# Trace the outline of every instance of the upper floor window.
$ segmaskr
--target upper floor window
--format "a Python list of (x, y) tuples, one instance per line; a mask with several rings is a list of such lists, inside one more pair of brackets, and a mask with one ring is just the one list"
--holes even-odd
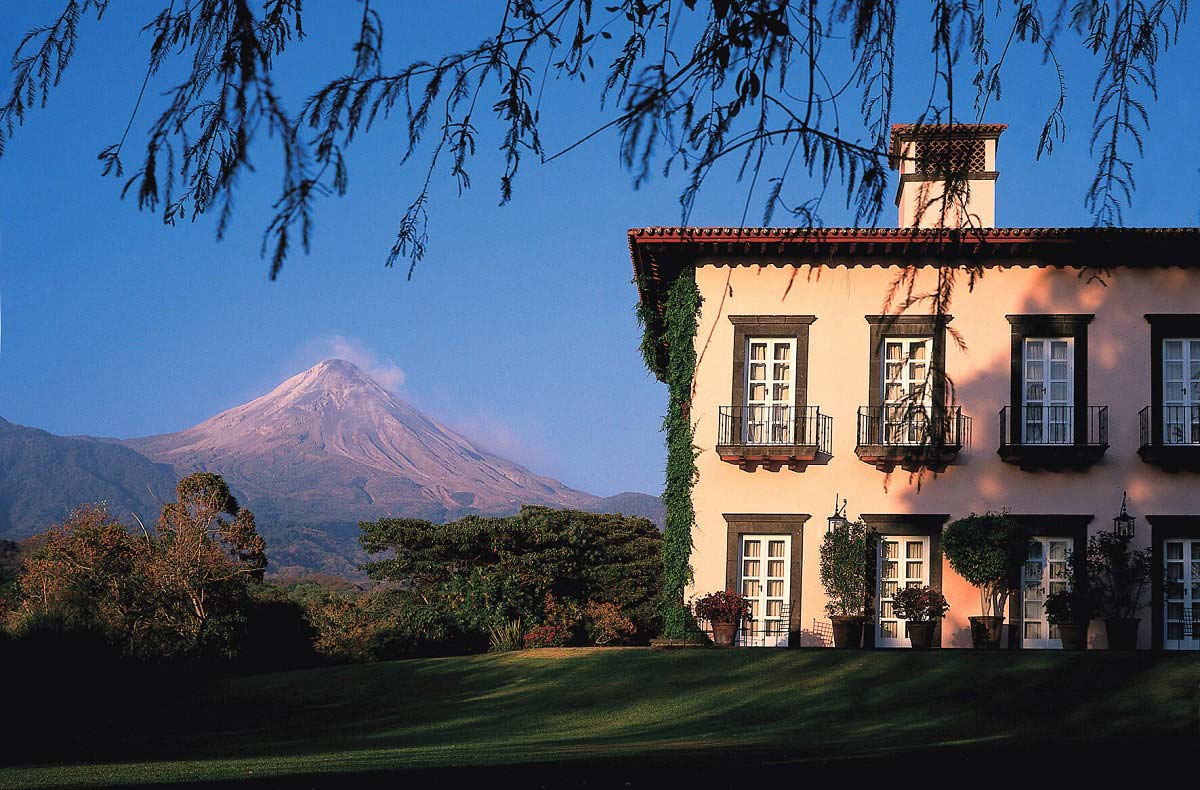
[(930, 370), (933, 346), (933, 337), (885, 337), (883, 341), (884, 348), (882, 386), (883, 431), (885, 444), (920, 444), (927, 435), (933, 400)]
[(1170, 469), (1200, 469), (1200, 314), (1146, 314), (1146, 320), (1151, 324), (1150, 368), (1150, 404), (1140, 411), (1140, 455), (1145, 461)]
[(751, 443), (791, 444), (794, 431), (793, 411), (795, 407), (796, 367), (796, 337), (766, 338), (753, 337), (746, 340), (746, 376), (745, 401), (744, 440)]

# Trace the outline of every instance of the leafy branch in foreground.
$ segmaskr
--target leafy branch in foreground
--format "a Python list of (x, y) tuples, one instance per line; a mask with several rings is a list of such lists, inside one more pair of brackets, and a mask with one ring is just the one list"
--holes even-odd
[[(406, 142), (403, 160), (423, 169), (418, 188), (400, 215), (386, 265), (407, 259), (409, 276), (427, 251), (433, 179), (443, 173), (460, 192), (472, 187), (471, 168), (485, 140), (499, 153), (499, 202), (509, 202), (524, 159), (550, 162), (606, 131), (617, 135), (620, 160), (638, 187), (654, 174), (679, 175), (681, 222), (685, 225), (709, 175), (726, 160), (746, 187), (740, 221), (745, 224), (752, 200), (761, 200), (764, 225), (783, 212), (792, 223), (819, 227), (832, 184), (859, 225), (875, 225), (885, 205), (900, 6), (895, 0), (613, 0), (506, 0), (490, 33), (477, 44), (395, 69), (386, 68), (384, 12), (371, 0), (357, 0), (361, 12), (345, 73), (313, 76), (317, 89), (291, 110), (272, 79), (277, 57), (305, 38), (300, 0), (162, 0), (164, 6), (143, 27), (150, 41), (144, 80), (122, 136), (99, 154), (104, 173), (125, 179), (123, 193), (136, 192), (139, 208), (159, 211), (167, 224), (215, 211), (219, 239), (232, 221), (239, 178), (251, 168), (250, 153), (260, 135), (277, 142), (283, 177), (261, 248), (275, 278), (296, 244), (309, 249), (318, 199), (347, 192), (349, 181), (346, 151), (357, 137), (381, 124), (400, 129)], [(1052, 67), (1056, 100), (1045, 116), (1037, 155), (1064, 141), (1066, 82), (1056, 51), (1065, 32), (1075, 32), (1099, 59), (1092, 141), (1098, 169), (1084, 203), (1098, 225), (1117, 224), (1135, 189), (1129, 146), (1140, 148), (1148, 122), (1145, 95), (1156, 96), (1158, 59), (1176, 39), (1187, 14), (1187, 0), (1115, 0), (1048, 4), (1034, 0), (932, 0), (927, 21), (933, 62), (927, 101), (910, 119), (918, 123), (981, 122), (991, 101), (1000, 97), (1004, 70), (1018, 44), (1028, 44)], [(85, 17), (102, 18), (109, 0), (66, 0), (54, 20), (29, 31), (14, 53), (8, 99), (0, 108), (0, 151), (32, 107), (44, 105), (73, 58)], [(608, 118), (596, 128), (555, 151), (546, 145), (542, 122), (563, 113), (579, 94), (592, 95)], [(166, 91), (147, 130), (139, 168), (125, 178), (125, 146), (149, 88), (169, 65), (185, 77)], [(955, 66), (966, 60), (973, 69), (974, 100), (970, 110), (956, 93)], [(963, 200), (965, 180), (952, 172), (939, 213)], [(547, 91), (553, 81), (569, 87)]]

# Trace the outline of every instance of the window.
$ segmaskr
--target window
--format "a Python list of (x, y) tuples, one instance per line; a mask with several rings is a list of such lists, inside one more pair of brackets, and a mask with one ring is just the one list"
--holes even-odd
[(932, 392), (930, 386), (930, 362), (932, 358), (933, 338), (920, 338), (886, 337), (883, 341), (884, 346), (882, 383), (883, 423), (883, 444), (920, 444), (927, 436), (932, 406)]
[(906, 621), (896, 615), (893, 602), (896, 594), (900, 589), (930, 585), (929, 568), (930, 540), (928, 536), (903, 536), (881, 535), (879, 539), (879, 549), (877, 565), (877, 595), (878, 607), (876, 647), (910, 647)]
[(1196, 631), (1200, 623), (1200, 539), (1165, 540), (1164, 549), (1165, 572), (1164, 619), (1165, 626), (1164, 649), (1200, 649), (1200, 634)]
[(1162, 341), (1162, 402), (1163, 444), (1200, 444), (1200, 339), (1184, 338), (1167, 338)]
[[(942, 527), (949, 518), (948, 514), (877, 514), (863, 513), (861, 518), (872, 534), (873, 550), (867, 565), (868, 590), (872, 591), (874, 599), (875, 625), (868, 628), (865, 637), (867, 647), (910, 648), (906, 622), (895, 615), (894, 596), (900, 589), (913, 586), (927, 586), (940, 591), (942, 580), (942, 559), (940, 541)], [(934, 628), (934, 646), (941, 645), (941, 625), (939, 621)]]
[(867, 315), (866, 319), (870, 325), (870, 368), (868, 402), (864, 415), (872, 429), (859, 440), (882, 445), (916, 445), (930, 442), (930, 427), (938, 425), (937, 416), (945, 412), (945, 331), (953, 316)]
[(1022, 648), (1062, 648), (1061, 640), (1056, 626), (1048, 623), (1044, 606), (1047, 595), (1069, 589), (1070, 581), (1069, 563), (1074, 543), (1070, 537), (1056, 538), (1035, 536), (1030, 539), (1027, 556), (1022, 568)]
[(741, 539), (740, 593), (751, 603), (751, 613), (741, 635), (741, 643), (754, 645), (759, 642), (766, 646), (786, 646), (790, 615), (790, 575), (789, 570), (791, 535), (743, 535)]
[(753, 444), (788, 444), (793, 441), (795, 422), (794, 417), (796, 338), (749, 338), (746, 342), (746, 369), (745, 404), (745, 413), (743, 441)]
[(736, 442), (751, 444), (790, 444), (802, 438), (797, 436), (797, 425), (803, 426), (806, 401), (809, 328), (816, 318), (812, 316), (729, 316), (734, 328), (733, 378), (731, 396), (731, 426), (741, 426), (728, 437)]
[(1073, 338), (1025, 338), (1023, 343), (1024, 399), (1021, 405), (1021, 417), (1023, 428), (1023, 440), (1025, 444), (1069, 444), (1074, 442), (1074, 411)]
[(794, 639), (799, 640), (800, 624), (801, 561), (803, 524), (811, 517), (807, 514), (724, 514), (727, 526), (727, 560), (725, 580), (726, 589), (737, 590), (752, 603), (751, 619), (739, 633), (738, 644), (744, 646), (785, 647)]

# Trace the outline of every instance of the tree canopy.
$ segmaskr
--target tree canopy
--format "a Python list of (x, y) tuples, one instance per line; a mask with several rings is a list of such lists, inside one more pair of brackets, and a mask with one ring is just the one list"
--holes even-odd
[[(340, 74), (311, 74), (311, 92), (304, 98), (283, 95), (274, 78), (278, 56), (301, 45), (307, 37), (301, 0), (196, 0), (185, 5), (161, 0), (144, 25), (150, 42), (143, 84), (123, 135), (98, 153), (103, 171), (167, 223), (214, 213), (217, 237), (225, 234), (255, 146), (271, 139), (283, 163), (283, 179), (261, 249), (276, 277), (296, 243), (308, 250), (318, 199), (347, 193), (349, 182), (348, 150), (357, 137), (380, 126), (400, 131), (406, 143), (403, 161), (422, 170), (419, 191), (407, 198), (385, 263), (407, 260), (409, 276), (427, 249), (432, 179), (445, 176), (464, 191), (485, 140), (503, 162), (498, 196), (508, 203), (524, 161), (548, 162), (606, 131), (615, 131), (621, 160), (637, 187), (655, 172), (680, 179), (681, 223), (687, 224), (695, 199), (713, 168), (726, 161), (747, 185), (740, 221), (745, 224), (753, 198), (761, 203), (763, 225), (782, 213), (799, 225), (820, 225), (829, 186), (836, 187), (858, 224), (875, 225), (885, 206), (890, 125), (894, 121), (949, 124), (982, 120), (1005, 83), (1006, 68), (1022, 51), (1054, 66), (1056, 101), (1042, 111), (1039, 158), (1065, 139), (1064, 107), (1070, 93), (1058, 56), (1063, 47), (1078, 46), (1097, 56), (1090, 147), (1096, 170), (1084, 202), (1097, 225), (1118, 225), (1135, 187), (1133, 162), (1141, 151), (1161, 58), (1187, 19), (1188, 0), (932, 0), (922, 19), (933, 60), (927, 105), (899, 118), (892, 100), (897, 77), (897, 0), (518, 0), (495, 4), (495, 32), (473, 46), (429, 55), (397, 68), (384, 56), (385, 27), (405, 14), (373, 0), (345, 4), (360, 17)], [(30, 110), (45, 104), (68, 70), (81, 35), (104, 35), (99, 26), (110, 0), (59, 0), (44, 23), (30, 30), (14, 52), (8, 96), (0, 106), (0, 152)], [(597, 101), (607, 117), (597, 128), (555, 151), (546, 147), (542, 128), (559, 110), (544, 93), (549, 79), (573, 84), (572, 92)], [(175, 69), (185, 73), (157, 106), (143, 106)], [(800, 174), (825, 184), (816, 194), (795, 187)], [(965, 97), (955, 92), (965, 73), (973, 87)], [(132, 152), (145, 123), (150, 116), (140, 153)]]

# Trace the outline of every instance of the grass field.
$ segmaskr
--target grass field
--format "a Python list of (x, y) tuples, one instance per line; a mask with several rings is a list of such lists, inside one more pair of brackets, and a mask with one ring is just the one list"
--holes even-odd
[(1133, 743), (1193, 743), (1200, 725), (1200, 657), (1186, 655), (1036, 652), (1018, 654), (939, 651), (929, 653), (754, 650), (653, 652), (641, 649), (578, 649), (408, 661), (327, 668), (208, 681), (177, 699), (165, 698), (103, 752), (103, 761), (83, 762), (88, 752), (69, 738), (38, 764), (11, 754), (0, 772), (0, 786), (89, 786), (258, 779), (325, 787), (399, 771), (527, 764), (564, 771), (618, 762), (636, 778), (639, 767), (686, 762), (692, 766), (825, 765), (850, 758), (870, 762), (910, 753), (1008, 750), (1085, 747), (1097, 751)]

